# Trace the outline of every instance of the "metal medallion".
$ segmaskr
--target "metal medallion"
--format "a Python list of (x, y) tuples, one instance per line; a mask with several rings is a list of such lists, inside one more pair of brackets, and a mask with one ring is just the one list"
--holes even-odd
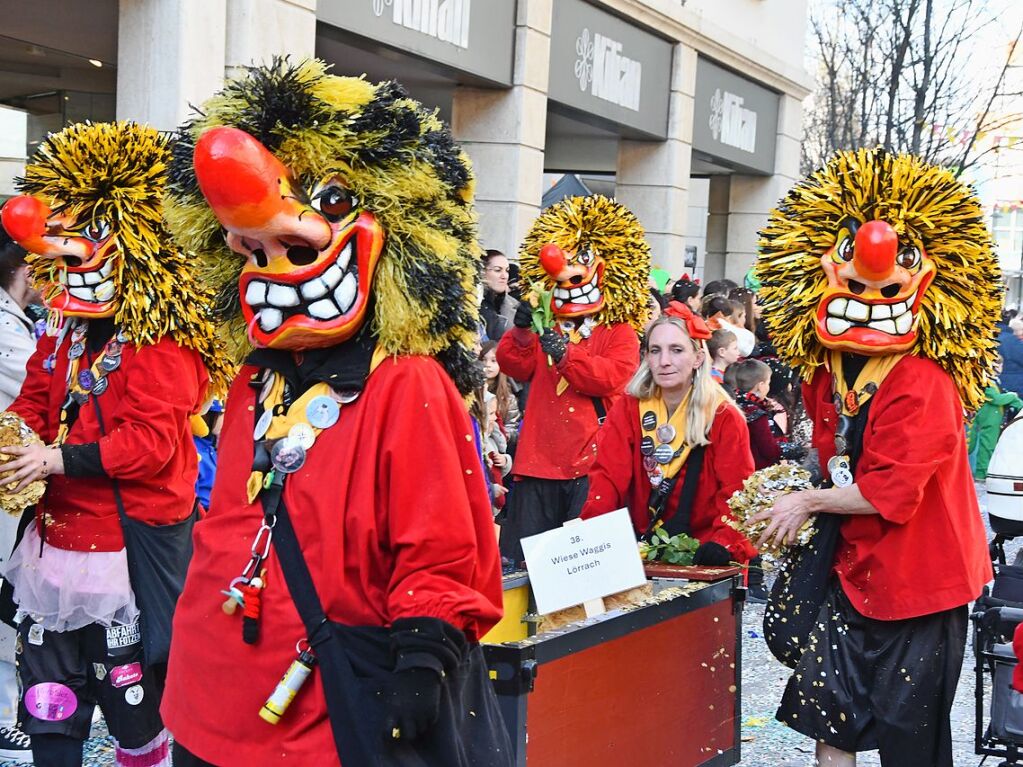
[(670, 444), (661, 444), (656, 447), (653, 456), (654, 458), (659, 464), (664, 465), (670, 463), (674, 456), (674, 450)]
[(267, 433), (273, 421), (273, 412), (270, 410), (264, 410), (257, 421), (253, 434), (254, 440), (259, 441), (263, 439)]
[(86, 332), (86, 326), (84, 323), (76, 325), (72, 331), (71, 335), (72, 343), (81, 341), (85, 338)]
[(289, 438), (283, 438), (274, 443), (270, 451), (271, 461), (275, 469), (283, 473), (288, 474), (298, 471), (304, 464), (306, 460), (306, 450), (296, 441)]
[(643, 414), (641, 421), (641, 424), (644, 430), (649, 431), (654, 430), (657, 424), (657, 419), (656, 414), (652, 411), (648, 411)]
[(80, 342), (74, 342), (69, 349), (68, 354), (69, 359), (74, 360), (79, 358), (83, 355), (85, 350), (84, 345)]
[(314, 398), (308, 403), (306, 410), (306, 417), (310, 425), (319, 429), (326, 429), (332, 426), (338, 421), (340, 412), (339, 404), (330, 397), (321, 395)]
[(288, 435), (288, 439), (293, 440), (299, 444), (303, 449), (308, 450), (312, 447), (316, 439), (316, 435), (312, 427), (305, 423), (300, 422), (293, 425), (289, 430)]
[(331, 389), (331, 397), (341, 404), (349, 404), (358, 399), (362, 392), (359, 390), (341, 390)]
[(835, 449), (837, 454), (845, 454), (848, 450), (848, 442), (844, 435), (838, 434), (836, 433), (834, 440)]
[(82, 405), (88, 401), (89, 397), (89, 393), (84, 391), (76, 391), (71, 391), (71, 397), (77, 404)]
[(104, 356), (111, 357), (119, 357), (123, 351), (123, 343), (114, 340), (110, 340), (106, 345), (104, 349)]
[(263, 403), (269, 395), (275, 379), (272, 373), (268, 371), (260, 391), (258, 398), (258, 402)]
[(96, 377), (90, 369), (79, 371), (77, 378), (80, 387), (87, 391), (91, 391), (96, 382)]
[(832, 482), (835, 487), (847, 487), (853, 484), (854, 478), (851, 469), (849, 457), (845, 455), (837, 455), (828, 460), (828, 469)]
[(116, 340), (122, 344), (127, 343), (130, 339), (130, 337), (125, 331), (121, 330), (116, 333)]
[(649, 436), (645, 436), (641, 438), (640, 451), (643, 456), (649, 457), (653, 455), (655, 447), (655, 444), (653, 438)]
[(671, 443), (677, 435), (675, 427), (670, 424), (663, 424), (658, 426), (655, 433), (658, 441), (662, 443)]
[(94, 395), (99, 396), (103, 394), (108, 389), (108, 380), (104, 377), (98, 377), (95, 382), (91, 390)]

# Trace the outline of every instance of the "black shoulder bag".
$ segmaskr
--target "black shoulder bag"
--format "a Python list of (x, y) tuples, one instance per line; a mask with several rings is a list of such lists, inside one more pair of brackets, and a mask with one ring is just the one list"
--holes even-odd
[(307, 633), (307, 639), (316, 657), (335, 746), (342, 764), (363, 767), (417, 767), (428, 764), (449, 767), (513, 767), (511, 747), (479, 645), (471, 645), (457, 667), (445, 675), (438, 721), (426, 735), (415, 741), (385, 741), (381, 734), (384, 712), (380, 694), (389, 682), (396, 660), (390, 644), (390, 630), (380, 626), (350, 626), (330, 620), (326, 615), (283, 499), (284, 477), (277, 472), (271, 484), (260, 496), (267, 524), (274, 524), (272, 541), (289, 591)]
[[(168, 662), (173, 617), (178, 599), (183, 589), (187, 569), (192, 556), (192, 533), (198, 514), (198, 500), (188, 517), (178, 522), (165, 525), (152, 525), (132, 518), (127, 515), (118, 479), (111, 479), (125, 544), (130, 582), (141, 616), (141, 630), (145, 662), (149, 666)], [(101, 434), (106, 435), (104, 422), (98, 398), (92, 395)]]

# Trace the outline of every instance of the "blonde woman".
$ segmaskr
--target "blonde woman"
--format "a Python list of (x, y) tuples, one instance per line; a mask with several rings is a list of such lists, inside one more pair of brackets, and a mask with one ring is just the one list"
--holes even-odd
[(641, 364), (620, 400), (613, 406), (599, 434), (596, 460), (589, 473), (589, 493), (581, 517), (589, 518), (627, 506), (638, 536), (648, 536), (655, 524), (662, 524), (672, 536), (683, 531), (700, 541), (693, 563), (712, 566), (748, 561), (756, 552), (749, 540), (722, 522), (722, 517), (731, 514), (725, 502), (754, 469), (745, 419), (725, 392), (711, 377), (711, 363), (704, 344), (711, 334), (705, 322), (682, 303), (672, 301), (648, 330)]

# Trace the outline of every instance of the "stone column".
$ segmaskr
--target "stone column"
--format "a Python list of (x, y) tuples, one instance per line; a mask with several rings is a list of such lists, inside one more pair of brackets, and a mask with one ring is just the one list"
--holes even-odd
[(161, 130), (174, 130), (190, 112), (189, 104), (198, 104), (221, 88), (224, 70), (226, 14), (224, 0), (119, 0), (118, 40), (117, 118), (145, 122)]
[(620, 140), (619, 145), (616, 186), (617, 199), (632, 210), (643, 224), (651, 247), (653, 264), (665, 269), (676, 277), (684, 271), (684, 252), (691, 151), (697, 55), (695, 49), (683, 44), (675, 44), (673, 52), (667, 140), (661, 141)]
[(722, 174), (710, 176), (709, 187), (706, 238), (706, 253), (703, 266), (702, 279), (704, 283), (719, 279), (725, 276), (725, 269), (728, 244), (729, 220), (729, 204), (731, 181), (731, 176)]
[(225, 74), (228, 78), (242, 75), (246, 66), (269, 63), (273, 57), (289, 54), (295, 61), (314, 56), (316, 39), (316, 0), (227, 0), (226, 13), (227, 23), (226, 32)]
[(775, 174), (771, 177), (734, 175), (731, 181), (727, 237), (727, 254), (723, 276), (741, 283), (747, 271), (756, 259), (758, 232), (766, 224), (769, 213), (799, 177), (800, 147), (802, 132), (802, 106), (800, 100), (784, 94), (780, 99), (775, 161)]
[(510, 89), (489, 89), (459, 86), (454, 92), (452, 107), (452, 129), (455, 137), (473, 161), (476, 179), (476, 201), (480, 219), (480, 240), (484, 247), (498, 249), (514, 257), (527, 231), (540, 210), (543, 174), (552, 9), (553, 0), (518, 0), (513, 85)]

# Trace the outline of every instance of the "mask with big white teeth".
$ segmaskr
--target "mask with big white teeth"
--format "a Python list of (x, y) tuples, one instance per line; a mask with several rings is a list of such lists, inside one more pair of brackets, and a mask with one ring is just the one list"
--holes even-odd
[(862, 222), (847, 218), (840, 226), (835, 246), (820, 259), (829, 283), (817, 309), (816, 333), (822, 344), (828, 348), (868, 355), (892, 354), (908, 351), (916, 341), (920, 302), (935, 273), (935, 265), (919, 244), (902, 241), (891, 225), (881, 220)]
[(118, 295), (115, 271), (115, 259), (119, 257), (116, 238), (107, 222), (82, 215), (77, 218), (53, 212), (45, 202), (31, 195), (22, 195), (9, 200), (1, 210), (4, 228), (14, 240), (40, 260), (49, 262), (48, 281), (43, 287), (44, 298), (48, 307), (70, 317), (101, 318), (115, 315)]
[(604, 307), (602, 284), (606, 262), (587, 245), (580, 246), (575, 253), (568, 253), (553, 243), (541, 248), (539, 257), (541, 265), (554, 283), (551, 300), (553, 313), (561, 319), (579, 318), (595, 314)]
[(218, 127), (205, 132), (195, 147), (194, 162), (200, 188), (226, 231), (228, 246), (247, 259), (239, 281), (242, 312), (254, 346), (296, 350), (333, 346), (352, 337), (364, 322), (374, 273), (383, 245), (384, 233), (373, 213), (359, 209), (359, 200), (337, 175), (306, 187), (254, 137), (236, 128)]

